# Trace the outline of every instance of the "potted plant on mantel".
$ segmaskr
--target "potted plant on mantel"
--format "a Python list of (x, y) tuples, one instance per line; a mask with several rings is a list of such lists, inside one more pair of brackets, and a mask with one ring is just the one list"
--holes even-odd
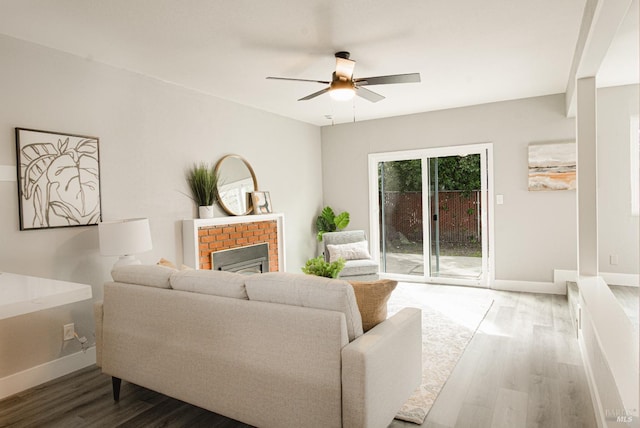
[(191, 193), (191, 199), (198, 204), (199, 210), (199, 218), (213, 218), (213, 206), (217, 199), (217, 192), (218, 176), (215, 170), (214, 166), (210, 166), (206, 163), (202, 162), (199, 164), (194, 164), (192, 168), (187, 171), (187, 180)]

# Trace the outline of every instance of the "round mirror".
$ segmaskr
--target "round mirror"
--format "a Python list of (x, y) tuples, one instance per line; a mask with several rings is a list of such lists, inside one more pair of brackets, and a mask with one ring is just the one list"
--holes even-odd
[(251, 166), (245, 159), (238, 155), (227, 155), (218, 161), (215, 167), (215, 171), (218, 176), (217, 190), (219, 203), (223, 210), (231, 215), (245, 215), (250, 214), (252, 210), (251, 197), (251, 192), (256, 191), (258, 187), (257, 181), (253, 170)]

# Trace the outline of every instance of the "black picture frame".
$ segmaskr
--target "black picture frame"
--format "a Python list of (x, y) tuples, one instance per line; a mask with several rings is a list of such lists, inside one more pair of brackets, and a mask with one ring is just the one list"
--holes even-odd
[(101, 219), (100, 166), (99, 157), (99, 137), (15, 127), (16, 142), (17, 172), (20, 230), (43, 229), (97, 225)]

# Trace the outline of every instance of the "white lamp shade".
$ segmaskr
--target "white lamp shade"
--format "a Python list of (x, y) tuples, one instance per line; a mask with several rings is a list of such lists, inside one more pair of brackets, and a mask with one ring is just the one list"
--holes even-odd
[(102, 222), (98, 224), (100, 249), (100, 254), (106, 256), (120, 256), (136, 254), (148, 251), (152, 249), (152, 244), (150, 232), (149, 221), (147, 218), (138, 218), (136, 219), (130, 219)]

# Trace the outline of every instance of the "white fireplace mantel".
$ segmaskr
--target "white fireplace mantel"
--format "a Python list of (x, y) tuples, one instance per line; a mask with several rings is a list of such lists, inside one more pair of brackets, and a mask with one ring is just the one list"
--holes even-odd
[(285, 272), (285, 260), (284, 213), (271, 213), (269, 214), (264, 214), (240, 216), (234, 216), (218, 217), (210, 219), (191, 219), (183, 220), (182, 228), (183, 238), (183, 263), (187, 266), (191, 267), (195, 269), (199, 269), (200, 264), (199, 254), (200, 256), (198, 230), (201, 228), (231, 224), (251, 223), (269, 221), (275, 220), (277, 225), (278, 255), (278, 263), (279, 271)]

